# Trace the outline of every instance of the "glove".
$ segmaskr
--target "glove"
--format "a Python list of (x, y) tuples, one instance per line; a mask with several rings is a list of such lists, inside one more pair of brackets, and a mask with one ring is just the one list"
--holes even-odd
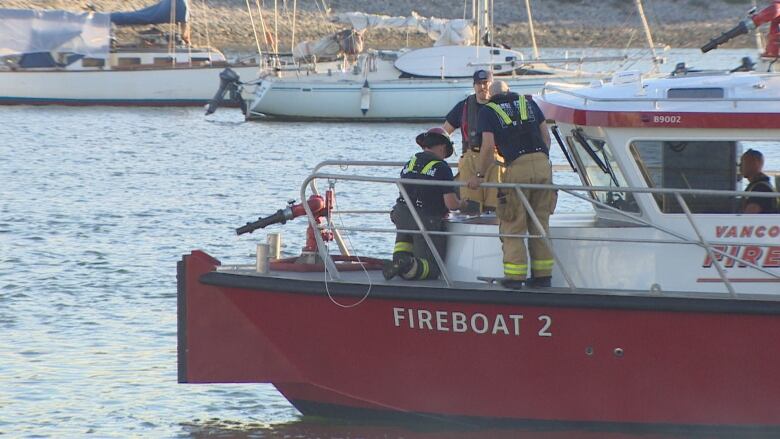
[(461, 204), (460, 212), (466, 215), (480, 215), (480, 203), (476, 201), (470, 200), (463, 200)]

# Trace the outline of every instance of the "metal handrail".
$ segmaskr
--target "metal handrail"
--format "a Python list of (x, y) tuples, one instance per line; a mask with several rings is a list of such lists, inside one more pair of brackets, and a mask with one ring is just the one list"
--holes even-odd
[(654, 105), (664, 102), (726, 102), (734, 104), (741, 102), (777, 102), (779, 98), (775, 97), (760, 98), (762, 97), (729, 98), (725, 97), (721, 98), (705, 98), (707, 97), (685, 98), (651, 97), (595, 97), (575, 92), (571, 88), (581, 89), (583, 86), (576, 86), (572, 84), (548, 82), (544, 85), (540, 94), (545, 98), (549, 92), (557, 92), (571, 96), (583, 100), (586, 106), (588, 101), (609, 103), (616, 102), (628, 102), (651, 103)]
[[(587, 237), (556, 237), (547, 235), (550, 240), (575, 241), (589, 241), (608, 242), (631, 243), (656, 244), (670, 244), (699, 245), (697, 242), (688, 240), (684, 241), (677, 239), (612, 238), (608, 237), (591, 238)], [(427, 233), (431, 235), (454, 236), (513, 238), (527, 238), (532, 239), (543, 238), (543, 235), (528, 234), (530, 233), (520, 234), (486, 233), (472, 232), (429, 231)], [(370, 227), (358, 227), (342, 226), (338, 230), (346, 231), (365, 232), (388, 233), (417, 234), (422, 234), (420, 230), (400, 229), (393, 228), (389, 229)], [(775, 245), (771, 243), (763, 243), (741, 242), (739, 245), (761, 247), (770, 247)], [(707, 241), (712, 246), (716, 246), (733, 245), (733, 242), (714, 241)], [(716, 253), (733, 258), (733, 256), (724, 252), (720, 252), (716, 251)], [(737, 257), (734, 262), (740, 262)]]
[[(734, 191), (703, 189), (632, 187), (628, 186), (595, 186), (573, 185), (536, 184), (490, 183), (480, 183), (480, 187), (512, 189), (519, 186), (523, 189), (539, 189), (573, 191), (616, 192), (674, 194), (678, 193), (685, 195), (747, 196), (756, 197), (776, 198), (780, 197), (780, 193)], [(346, 180), (366, 182), (395, 184), (401, 180), (404, 184), (431, 186), (462, 187), (466, 185), (466, 182), (454, 181), (442, 181), (392, 178), (388, 177), (377, 177), (343, 174), (319, 173), (313, 173), (306, 180), (308, 185), (312, 178), (327, 180)]]
[[(428, 231), (421, 220), (403, 185), (439, 186), (458, 187), (465, 186), (466, 182), (452, 181), (419, 180), (342, 174), (318, 173), (316, 171), (328, 165), (345, 166), (402, 166), (402, 162), (346, 161), (326, 161), (317, 165), (314, 172), (301, 185), (301, 198), (305, 199), (306, 187), (310, 185), (314, 192), (317, 186), (312, 182), (318, 179), (355, 181), (393, 184), (398, 187), (399, 191), (409, 207), (419, 230), (400, 231), (406, 233), (421, 234), (429, 247), (447, 285), (451, 287), (451, 281), (442, 257), (432, 242), (430, 235), (503, 236), (530, 238), (540, 238), (545, 240), (570, 289), (575, 291), (576, 287), (566, 272), (554, 250), (551, 240), (569, 238), (552, 238), (545, 233), (536, 214), (521, 189), (559, 190), (599, 207), (616, 213), (637, 224), (651, 227), (677, 238), (680, 241), (642, 240), (654, 243), (673, 243), (698, 245), (706, 250), (731, 296), (736, 298), (736, 293), (715, 255), (719, 254), (747, 266), (779, 279), (780, 275), (767, 270), (741, 258), (727, 253), (714, 247), (721, 243), (707, 241), (701, 232), (695, 219), (682, 195), (745, 196), (771, 198), (780, 198), (780, 193), (764, 193), (699, 189), (654, 188), (584, 186), (541, 184), (484, 183), (481, 187), (515, 190), (529, 213), (536, 228), (540, 230), (540, 235), (523, 234), (519, 235), (470, 233), (466, 234), (441, 231)], [(618, 209), (598, 200), (587, 197), (577, 192), (612, 192), (673, 194), (682, 208), (698, 239), (692, 239), (665, 227), (653, 223), (638, 215)], [(319, 252), (332, 278), (339, 279), (339, 273), (319, 233), (314, 233)], [(396, 233), (400, 230), (341, 227), (342, 230), (358, 230), (391, 233)], [(319, 227), (308, 205), (303, 203), (310, 223), (315, 229)], [(605, 239), (599, 241), (624, 241), (609, 238)], [(763, 247), (770, 244), (757, 244)]]

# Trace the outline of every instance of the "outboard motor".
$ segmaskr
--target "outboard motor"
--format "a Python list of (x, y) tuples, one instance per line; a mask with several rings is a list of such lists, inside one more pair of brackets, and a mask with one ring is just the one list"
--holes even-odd
[[(206, 116), (214, 113), (220, 105), (226, 102), (231, 105), (235, 105), (239, 106), (244, 114), (246, 114), (246, 104), (241, 95), (240, 90), (240, 85), (244, 84), (240, 80), (240, 76), (234, 71), (228, 67), (219, 74), (220, 80), (220, 86), (214, 97), (210, 100), (206, 112)], [(226, 101), (224, 97), (229, 92), (229, 97)]]

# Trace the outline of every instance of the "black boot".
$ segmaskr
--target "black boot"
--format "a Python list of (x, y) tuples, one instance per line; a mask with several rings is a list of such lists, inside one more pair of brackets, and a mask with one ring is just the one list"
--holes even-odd
[(527, 283), (528, 287), (537, 287), (544, 288), (551, 287), (551, 276), (545, 276), (543, 277), (534, 277), (529, 279)]
[(395, 254), (392, 261), (385, 261), (383, 265), (383, 277), (387, 280), (389, 280), (401, 273), (409, 271), (414, 261), (412, 256), (404, 253), (405, 254)]
[(521, 280), (504, 278), (500, 282), (502, 286), (506, 288), (515, 290), (519, 290), (523, 289), (525, 281)]

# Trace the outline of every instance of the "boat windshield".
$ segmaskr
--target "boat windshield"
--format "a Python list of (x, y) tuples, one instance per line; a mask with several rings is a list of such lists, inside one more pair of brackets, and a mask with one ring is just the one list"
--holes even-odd
[[(584, 184), (592, 186), (599, 186), (619, 188), (629, 186), (615, 159), (611, 146), (604, 140), (587, 137), (580, 129), (575, 129), (566, 139), (570, 150), (580, 169), (585, 170), (581, 174)], [(610, 206), (629, 212), (640, 212), (633, 194), (617, 190), (613, 191), (592, 193), (592, 197)]]

